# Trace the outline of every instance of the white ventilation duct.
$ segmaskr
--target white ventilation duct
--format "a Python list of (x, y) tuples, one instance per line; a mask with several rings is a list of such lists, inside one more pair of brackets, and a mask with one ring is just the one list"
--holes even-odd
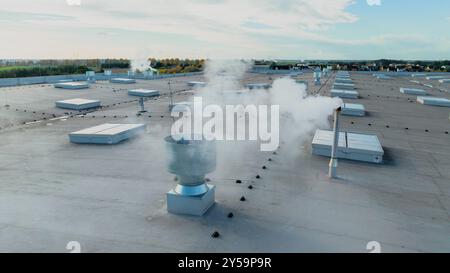
[(216, 166), (216, 150), (215, 141), (201, 140), (189, 140), (182, 138), (178, 141), (171, 136), (165, 138), (167, 153), (167, 167), (169, 172), (176, 175), (178, 183), (174, 189), (167, 193), (167, 208), (169, 212), (180, 214), (186, 214), (200, 216), (204, 214), (215, 202), (215, 186), (206, 184), (205, 181), (205, 175), (215, 170)]

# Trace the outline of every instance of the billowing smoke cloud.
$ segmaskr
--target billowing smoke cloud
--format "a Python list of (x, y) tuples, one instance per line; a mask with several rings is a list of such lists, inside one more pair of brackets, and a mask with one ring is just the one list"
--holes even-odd
[(139, 58), (137, 59), (133, 59), (131, 62), (131, 70), (134, 72), (142, 72), (146, 71), (150, 69), (151, 62), (148, 59), (144, 58)]
[[(342, 100), (338, 98), (333, 98), (322, 96), (314, 96), (308, 95), (304, 85), (297, 84), (294, 80), (287, 78), (283, 78), (274, 81), (271, 91), (271, 103), (280, 105), (281, 118), (280, 127), (280, 139), (290, 144), (298, 143), (303, 144), (308, 141), (317, 128), (325, 128), (329, 127), (328, 117), (333, 114), (333, 111), (342, 104)], [(298, 147), (297, 144), (291, 147)]]
[[(244, 106), (251, 105), (279, 105), (281, 118), (279, 135), (281, 140), (291, 144), (295, 143), (300, 144), (310, 140), (311, 136), (317, 128), (329, 128), (329, 116), (333, 114), (334, 109), (342, 104), (342, 100), (338, 98), (333, 98), (321, 96), (314, 96), (308, 95), (304, 85), (296, 83), (294, 79), (286, 78), (276, 79), (269, 90), (260, 89), (252, 90), (246, 89), (243, 85), (243, 78), (249, 67), (247, 62), (237, 60), (229, 61), (219, 60), (221, 61), (208, 61), (206, 67), (205, 75), (208, 85), (200, 90), (204, 105), (213, 104), (225, 105), (228, 104), (240, 104)], [(233, 116), (224, 116), (226, 120), (236, 118)], [(240, 113), (245, 115), (250, 113)]]

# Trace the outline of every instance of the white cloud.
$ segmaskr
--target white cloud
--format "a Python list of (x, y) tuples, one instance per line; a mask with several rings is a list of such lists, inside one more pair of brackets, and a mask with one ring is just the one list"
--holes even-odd
[(66, 0), (67, 5), (72, 6), (80, 6), (81, 4), (81, 0)]
[(368, 5), (371, 6), (381, 6), (382, 3), (381, 0), (366, 0)]
[[(7, 42), (0, 53), (0, 57), (47, 58), (82, 57), (127, 57), (133, 59), (142, 55), (150, 55), (158, 57), (220, 57), (224, 58), (237, 57), (255, 58), (264, 57), (295, 56), (307, 58), (345, 58), (347, 53), (339, 53), (339, 49), (370, 48), (368, 54), (372, 53), (374, 48), (387, 48), (393, 45), (409, 43), (416, 45), (420, 50), (425, 49), (434, 52), (433, 48), (440, 46), (440, 52), (448, 53), (448, 42), (437, 43), (426, 34), (422, 33), (418, 37), (412, 33), (393, 30), (388, 33), (371, 36), (370, 29), (362, 33), (358, 29), (345, 36), (334, 35), (335, 25), (344, 24), (351, 29), (350, 24), (358, 20), (357, 16), (347, 10), (356, 0), (151, 0), (100, 0), (92, 1), (70, 0), (41, 0), (37, 1), (23, 0), (0, 0), (9, 4), (1, 5), (0, 20), (2, 24), (2, 36)], [(368, 4), (377, 5), (382, 0), (368, 0)], [(31, 41), (40, 46), (32, 47), (23, 47)]]
[[(27, 0), (13, 0), (8, 5), (8, 9), (17, 12), (50, 13), (73, 17), (71, 22), (60, 22), (58, 25), (46, 22), (35, 22), (34, 27), (42, 23), (42, 32), (46, 27), (53, 28), (57, 27), (111, 29), (135, 31), (155, 32), (159, 33), (188, 36), (194, 40), (211, 44), (220, 45), (223, 50), (219, 50), (218, 55), (222, 55), (226, 48), (235, 51), (227, 53), (239, 56), (257, 51), (264, 50), (264, 46), (255, 36), (269, 37), (273, 35), (288, 37), (302, 37), (309, 39), (316, 37), (315, 32), (327, 29), (335, 24), (356, 22), (357, 17), (345, 10), (354, 0), (245, 0), (216, 0), (212, 1), (200, 0), (137, 0), (115, 1), (106, 0), (84, 1), (81, 6), (81, 0), (66, 0), (67, 5), (56, 4), (54, 0), (31, 1)], [(80, 6), (75, 10), (67, 6)], [(216, 55), (212, 49), (208, 54)], [(73, 35), (77, 35), (74, 29)]]

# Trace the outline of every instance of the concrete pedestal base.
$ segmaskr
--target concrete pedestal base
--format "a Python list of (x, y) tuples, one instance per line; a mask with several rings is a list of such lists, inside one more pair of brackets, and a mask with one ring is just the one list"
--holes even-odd
[(167, 208), (168, 212), (178, 214), (184, 214), (197, 216), (201, 216), (214, 204), (215, 200), (215, 186), (207, 184), (209, 190), (205, 194), (198, 196), (184, 196), (179, 194), (172, 190), (167, 193)]

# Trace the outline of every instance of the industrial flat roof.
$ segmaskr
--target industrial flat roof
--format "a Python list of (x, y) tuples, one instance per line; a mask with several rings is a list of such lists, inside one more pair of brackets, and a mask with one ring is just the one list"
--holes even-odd
[[(327, 176), (329, 158), (311, 155), (311, 139), (289, 146), (283, 136), (278, 153), (260, 152), (258, 143), (248, 142), (218, 143), (217, 170), (207, 176), (216, 188), (216, 203), (204, 217), (190, 217), (171, 214), (166, 211), (165, 194), (175, 186), (174, 176), (166, 171), (164, 139), (170, 132), (171, 118), (169, 114), (168, 79), (138, 80), (131, 87), (160, 90), (161, 96), (145, 102), (151, 112), (136, 117), (138, 102), (127, 94), (129, 86), (102, 81), (92, 84), (88, 92), (69, 90), (61, 92), (46, 84), (0, 88), (0, 242), (0, 252), (67, 252), (66, 246), (69, 241), (79, 241), (84, 252), (367, 252), (366, 246), (369, 241), (379, 241), (383, 252), (450, 252), (450, 125), (448, 108), (423, 106), (398, 92), (400, 87), (410, 84), (410, 77), (396, 77), (389, 81), (379, 81), (366, 73), (350, 72), (351, 77), (359, 91), (359, 101), (371, 113), (364, 117), (341, 116), (341, 130), (376, 135), (385, 151), (382, 165), (340, 160), (338, 169), (339, 179), (331, 181)], [(142, 136), (114, 146), (71, 144), (66, 134), (105, 123), (143, 123), (149, 128)], [(92, 112), (79, 114), (54, 107), (54, 102), (75, 97), (101, 100), (103, 106)], [(201, 75), (170, 79), (174, 102), (186, 101), (197, 92), (187, 87), (188, 81), (206, 81)], [(309, 93), (329, 96), (334, 77), (322, 79), (322, 86), (314, 86), (312, 73), (304, 73), (297, 78), (309, 82)], [(280, 76), (248, 73), (241, 82), (242, 86), (255, 82), (270, 82)], [(418, 78), (422, 87), (433, 96), (450, 98), (450, 94), (437, 88), (423, 87), (426, 79)], [(217, 230), (221, 238), (212, 238), (211, 233)], [(330, 129), (331, 119), (329, 124), (319, 129)], [(226, 217), (229, 212), (234, 214), (233, 218)], [(243, 195), (247, 201), (239, 201)], [(437, 83), (439, 88), (448, 88)]]

